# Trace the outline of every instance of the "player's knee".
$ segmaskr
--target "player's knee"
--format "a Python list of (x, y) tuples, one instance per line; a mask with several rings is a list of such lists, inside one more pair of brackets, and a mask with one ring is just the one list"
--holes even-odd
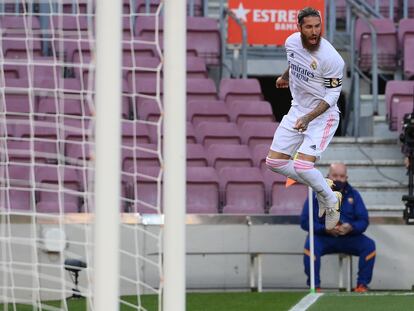
[(302, 173), (303, 174), (309, 170), (314, 168), (314, 163), (309, 161), (299, 160), (301, 159), (295, 159), (293, 163), (293, 166), (297, 174), (302, 177)]

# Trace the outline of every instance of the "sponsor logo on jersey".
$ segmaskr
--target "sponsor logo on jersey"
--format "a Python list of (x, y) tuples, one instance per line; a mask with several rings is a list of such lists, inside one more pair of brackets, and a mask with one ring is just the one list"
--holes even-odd
[(309, 78), (314, 78), (314, 74), (309, 70), (303, 67), (293, 63), (289, 61), (289, 63), (288, 61), (291, 71), (291, 73), (295, 76), (300, 80), (307, 82), (309, 81)]
[(324, 84), (326, 88), (334, 88), (338, 87), (342, 85), (342, 79), (340, 78), (324, 78)]

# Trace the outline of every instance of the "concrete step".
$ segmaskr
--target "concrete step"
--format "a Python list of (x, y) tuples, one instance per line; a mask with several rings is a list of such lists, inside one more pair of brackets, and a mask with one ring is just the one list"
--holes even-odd
[(399, 135), (397, 131), (390, 131), (389, 128), (387, 120), (386, 122), (386, 117), (385, 115), (383, 116), (374, 116), (373, 121), (373, 136), (378, 137), (389, 138), (393, 138), (398, 139)]
[[(360, 96), (361, 116), (363, 117), (368, 116), (372, 116), (373, 114), (373, 96), (370, 94), (362, 94)], [(386, 115), (386, 110), (385, 95), (378, 95), (378, 115)]]
[(405, 187), (386, 187), (369, 188), (355, 187), (360, 193), (363, 199), (365, 204), (372, 210), (380, 210), (385, 207), (389, 209), (401, 210), (404, 208), (404, 204), (402, 200), (402, 196), (408, 194), (408, 189)]

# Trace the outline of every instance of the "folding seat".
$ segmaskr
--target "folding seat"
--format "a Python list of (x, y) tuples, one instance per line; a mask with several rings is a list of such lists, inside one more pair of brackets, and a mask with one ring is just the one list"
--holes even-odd
[(405, 42), (404, 49), (404, 59), (403, 64), (404, 62), (404, 69), (403, 67), (405, 79), (406, 78), (407, 79), (413, 80), (414, 78), (414, 58), (412, 57), (412, 53), (414, 50), (414, 35), (413, 37), (408, 39)]
[(208, 74), (205, 60), (204, 59), (200, 57), (188, 56), (187, 58), (186, 56), (187, 70), (187, 78), (208, 78)]
[(41, 38), (41, 29), (39, 20), (37, 16), (33, 15), (28, 15), (16, 14), (14, 15), (5, 15), (1, 17), (2, 35), (5, 37), (14, 37), (12, 38), (21, 37), (36, 37)]
[[(89, 35), (88, 28), (89, 30), (88, 16), (81, 14), (72, 15), (62, 14), (57, 15), (52, 15), (49, 21), (50, 25), (49, 26), (51, 30), (55, 37), (60, 38), (67, 38), (80, 39), (87, 40)], [(94, 26), (93, 21), (89, 25)]]
[(40, 121), (34, 121), (30, 123), (25, 120), (20, 120), (9, 120), (11, 125), (13, 125), (13, 136), (23, 138), (29, 138), (33, 137), (47, 141), (55, 142), (58, 136), (59, 129), (57, 128), (56, 124), (52, 122)]
[(90, 5), (93, 3), (89, 0), (78, 0), (74, 2), (73, 0), (60, 0), (62, 1), (58, 4), (62, 6), (62, 12), (65, 14), (87, 14), (88, 12), (88, 5)]
[(79, 175), (79, 171), (72, 168), (67, 168), (59, 166), (38, 166), (35, 170), (36, 192), (36, 212), (57, 213), (62, 211), (66, 213), (75, 213), (79, 212), (82, 204), (82, 192), (83, 187), (81, 179)]
[(186, 87), (187, 97), (187, 101), (198, 100), (217, 100), (217, 92), (215, 84), (213, 80), (209, 79), (192, 78), (187, 80)]
[(33, 193), (31, 189), (31, 169), (29, 165), (19, 163), (17, 164), (9, 164), (3, 168), (5, 169), (4, 174), (5, 180), (0, 182), (3, 187), (9, 187), (2, 190), (4, 196), (0, 203), (1, 208), (9, 209), (9, 212), (17, 211), (27, 211), (32, 209), (33, 205), (32, 203), (34, 198)]
[(414, 81), (388, 81), (386, 85), (385, 93), (387, 113), (387, 117), (389, 124), (390, 129), (396, 131), (400, 125), (397, 123), (396, 112), (399, 110), (398, 107), (401, 102), (413, 102), (413, 97)]
[(158, 31), (158, 40), (161, 44), (163, 37), (163, 18), (160, 16), (143, 16), (139, 15), (136, 19), (135, 24), (135, 39), (151, 42), (155, 42), (156, 38), (155, 36), (155, 32)]
[(94, 144), (88, 141), (82, 140), (72, 140), (65, 142), (64, 147), (65, 162), (69, 164), (83, 166), (87, 165), (87, 161), (93, 160), (94, 148)]
[(236, 124), (232, 123), (216, 122), (202, 122), (195, 128), (198, 142), (203, 144), (207, 148), (213, 144), (241, 144), (241, 140), (240, 133), (238, 129)]
[(156, 100), (148, 99), (143, 99), (142, 101), (138, 101), (136, 104), (136, 110), (134, 114), (138, 113), (138, 118), (136, 119), (150, 121), (154, 122), (158, 122), (159, 119), (161, 115), (161, 109), (160, 104), (158, 104)]
[(266, 164), (266, 158), (270, 148), (270, 145), (266, 144), (256, 144), (252, 149), (252, 153), (253, 165), (256, 167), (260, 168), (263, 172), (269, 169), (267, 167)]
[(186, 158), (187, 167), (207, 167), (208, 165), (207, 155), (203, 145), (199, 144), (187, 144), (186, 150), (187, 152), (186, 151), (187, 160)]
[(346, 0), (336, 0), (335, 6), (336, 10), (336, 18), (339, 19), (344, 20), (346, 17)]
[(242, 126), (240, 131), (242, 139), (242, 143), (247, 145), (251, 148), (259, 144), (267, 144), (269, 147), (272, 141), (275, 131), (279, 123), (271, 122), (245, 122)]
[(206, 17), (187, 17), (187, 50), (191, 49), (195, 50), (198, 57), (203, 57), (206, 61), (207, 65), (217, 65), (220, 63), (221, 43), (221, 37), (218, 25), (218, 20), (214, 18)]
[(158, 50), (157, 49), (155, 41), (154, 42), (148, 41), (149, 40), (144, 38), (138, 37), (134, 37), (134, 41), (129, 41), (127, 40), (123, 41), (122, 46), (123, 59), (132, 59), (142, 57), (155, 57), (159, 59), (161, 58)]
[(227, 108), (222, 101), (200, 100), (196, 101), (190, 101), (187, 106), (187, 120), (191, 122), (196, 126), (202, 122), (230, 122), (230, 116)]
[(128, 172), (135, 172), (138, 168), (145, 167), (160, 167), (160, 161), (157, 149), (157, 145), (153, 144), (141, 143), (134, 148), (126, 147), (122, 147), (122, 170)]
[(265, 212), (266, 201), (265, 196), (265, 184), (261, 173), (258, 168), (250, 167), (239, 167), (237, 168), (231, 167), (223, 168), (219, 171), (220, 187), (224, 195), (223, 200), (224, 204), (223, 209), (223, 213), (228, 214), (264, 214)]
[(260, 86), (258, 79), (233, 79), (227, 78), (220, 81), (219, 94), (219, 98), (227, 103), (238, 100), (258, 101), (263, 100), (262, 92)]
[(12, 64), (3, 64), (3, 69), (5, 78), (8, 79), (22, 79), (25, 77), (27, 77), (27, 63), (25, 62), (20, 65)]
[(404, 18), (399, 21), (398, 28), (398, 40), (399, 46), (401, 49), (405, 46), (404, 45), (405, 40), (414, 37), (414, 18)]
[[(371, 20), (377, 33), (377, 45), (376, 49), (378, 57), (378, 67), (383, 70), (395, 70), (397, 66), (397, 36), (396, 29), (393, 22), (387, 19), (371, 19)], [(356, 21), (355, 32), (355, 46), (359, 59), (359, 65), (363, 71), (368, 71), (371, 69), (372, 56), (371, 35), (370, 29), (364, 20), (359, 19)]]
[(4, 107), (4, 111), (8, 117), (19, 118), (19, 117), (24, 118), (28, 118), (30, 113), (34, 112), (33, 108), (34, 102), (34, 96), (30, 96), (30, 94), (23, 92), (6, 90), (5, 96)]
[(159, 167), (141, 167), (138, 172), (135, 179), (130, 186), (129, 194), (133, 202), (127, 207), (129, 213), (130, 212), (144, 214), (153, 214), (157, 213), (162, 212), (162, 200), (161, 191), (158, 190), (161, 189), (159, 184), (161, 181), (161, 172)]
[(136, 9), (136, 11), (134, 12), (141, 13), (156, 13), (159, 8), (161, 1), (159, 0), (148, 0), (148, 8), (145, 0), (137, 0)]
[(261, 121), (266, 122), (274, 122), (274, 116), (269, 102), (263, 101), (234, 101), (229, 105), (229, 109), (231, 120), (241, 126), (246, 122), (252, 122), (250, 121), (259, 122)]
[(186, 122), (186, 138), (187, 144), (194, 144), (198, 143), (196, 133), (194, 128), (191, 122)]
[(24, 162), (28, 163), (32, 162), (41, 163), (57, 163), (58, 155), (57, 142), (34, 140), (32, 143), (28, 140), (21, 140), (7, 139), (7, 156), (9, 162)]
[(122, 120), (122, 143), (129, 146), (133, 146), (138, 144), (139, 143), (150, 143), (150, 138), (147, 126), (146, 125), (141, 123), (128, 121), (124, 120), (123, 122)]
[(131, 74), (128, 79), (129, 93), (133, 94), (137, 96), (137, 100), (143, 100), (151, 97), (155, 99), (156, 95), (157, 96), (158, 91), (159, 92), (158, 96), (162, 94), (162, 81), (159, 81), (160, 87), (159, 91), (158, 89), (157, 91), (157, 79), (147, 78), (136, 79), (135, 82), (132, 78)]
[(277, 173), (268, 170), (263, 173), (266, 184), (266, 188), (270, 196), (270, 205), (269, 214), (276, 215), (300, 215), (301, 212), (308, 193), (308, 187), (300, 183), (296, 183), (287, 188), (285, 185), (286, 181), (286, 177)]
[(207, 156), (209, 161), (209, 165), (219, 170), (225, 167), (253, 167), (253, 162), (252, 157), (249, 148), (245, 145), (239, 145), (229, 144), (231, 145), (223, 144), (214, 144), (209, 146), (207, 150)]
[(142, 78), (151, 79), (156, 79), (158, 74), (160, 77), (160, 74), (156, 72), (160, 71), (162, 63), (159, 58), (155, 57), (144, 57), (127, 58), (123, 58), (123, 70), (124, 76), (127, 81), (133, 81), (133, 79), (138, 80)]
[(187, 195), (186, 200), (187, 206), (186, 210), (188, 214), (217, 214), (219, 210), (219, 181), (215, 169), (210, 167), (187, 167), (186, 174), (186, 193)]
[[(28, 59), (30, 54), (34, 57), (42, 57), (42, 52), (41, 43), (40, 39), (13, 38), (7, 37), (2, 37), (2, 43), (3, 55), (6, 61), (11, 59), (15, 60), (20, 59)], [(30, 49), (27, 48), (29, 43)]]

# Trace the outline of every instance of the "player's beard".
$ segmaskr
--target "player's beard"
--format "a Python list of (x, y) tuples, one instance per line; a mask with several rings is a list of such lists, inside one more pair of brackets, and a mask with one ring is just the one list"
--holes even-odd
[[(321, 35), (313, 36), (314, 35), (307, 37), (302, 33), (301, 32), (301, 37), (302, 43), (305, 48), (310, 51), (316, 51), (319, 47), (321, 39)], [(317, 43), (313, 44), (309, 42), (311, 38), (316, 38), (316, 42)]]

